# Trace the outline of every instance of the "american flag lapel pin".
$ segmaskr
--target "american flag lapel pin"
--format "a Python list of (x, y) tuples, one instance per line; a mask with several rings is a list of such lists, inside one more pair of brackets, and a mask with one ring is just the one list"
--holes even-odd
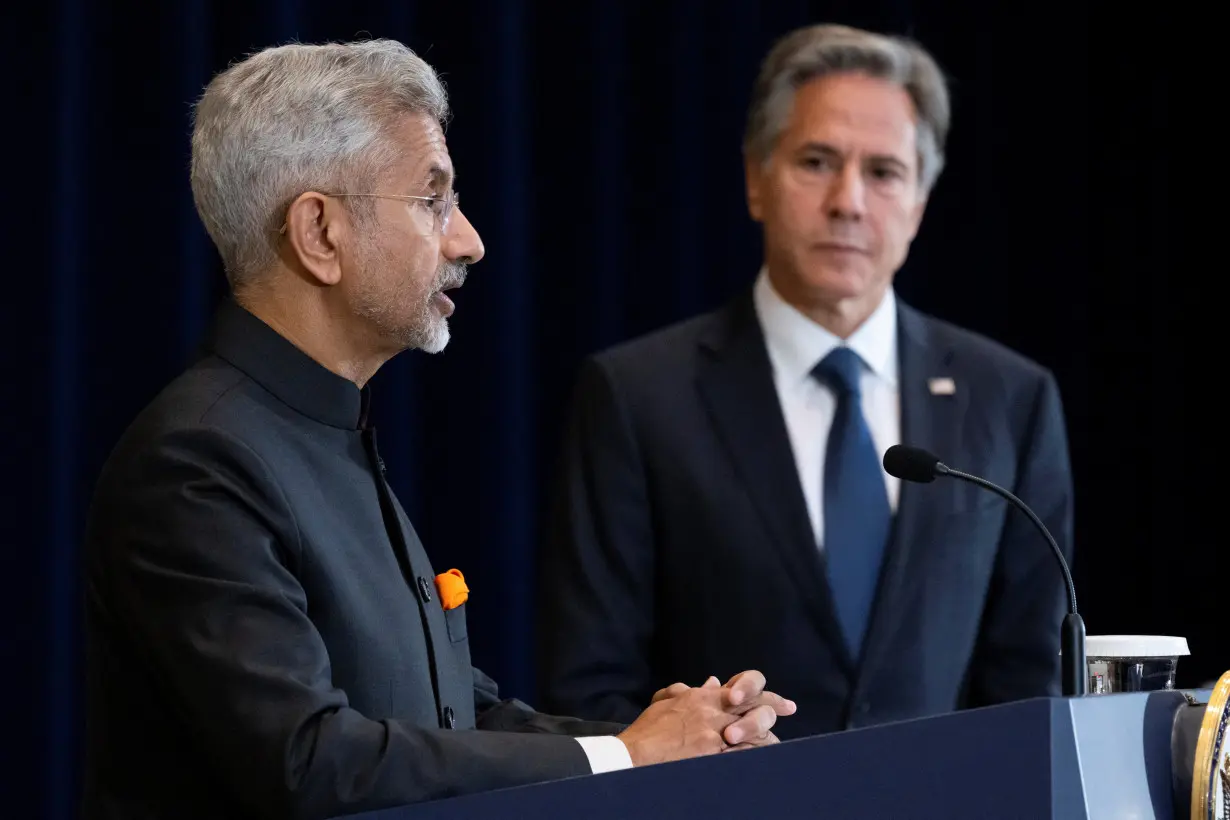
[(935, 377), (928, 380), (929, 391), (934, 396), (950, 396), (955, 394), (956, 387), (955, 382), (952, 378), (946, 377)]

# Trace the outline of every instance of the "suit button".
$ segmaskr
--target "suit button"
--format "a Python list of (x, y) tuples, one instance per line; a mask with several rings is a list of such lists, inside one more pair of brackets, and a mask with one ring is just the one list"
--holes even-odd
[(418, 588), (421, 600), (424, 602), (429, 602), (432, 600), (430, 592), (430, 586), (427, 580), (420, 576), (417, 580)]
[(445, 729), (455, 729), (455, 715), (452, 707), (446, 706), (443, 711)]
[(867, 702), (863, 702), (859, 704), (857, 711), (861, 714), (865, 715), (870, 713), (871, 709), (871, 705)]

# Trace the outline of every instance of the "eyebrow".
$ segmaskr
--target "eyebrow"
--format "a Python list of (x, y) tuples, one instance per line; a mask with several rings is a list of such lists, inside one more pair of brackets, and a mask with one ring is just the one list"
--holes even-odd
[[(799, 153), (812, 152), (816, 152), (840, 157), (842, 154), (833, 146), (826, 143), (811, 141), (804, 144), (798, 149)], [(908, 170), (908, 164), (896, 156), (891, 154), (874, 154), (868, 158), (873, 161), (889, 163), (898, 166), (904, 170)]]
[(425, 175), (426, 180), (432, 188), (448, 189), (454, 180), (454, 175), (452, 171), (437, 163), (433, 163)]

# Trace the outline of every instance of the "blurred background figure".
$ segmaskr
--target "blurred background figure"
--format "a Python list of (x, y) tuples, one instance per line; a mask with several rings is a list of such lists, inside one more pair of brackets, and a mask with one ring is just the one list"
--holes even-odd
[(886, 448), (905, 441), (1008, 488), (1039, 514), (1072, 561), (1072, 480), (1059, 390), (1049, 371), (992, 341), (921, 313), (898, 299), (891, 285), (916, 234), (943, 163), (951, 110), (945, 80), (931, 56), (912, 42), (847, 27), (822, 25), (793, 31), (769, 52), (753, 92), (744, 143), (748, 212), (763, 228), (764, 262), (755, 284), (722, 309), (617, 347), (588, 361), (581, 376), (545, 555), (542, 642), (544, 700), (553, 708), (611, 721), (634, 717), (663, 684), (754, 666), (785, 687), (801, 710), (779, 733), (793, 737), (1059, 693), (1059, 630), (1067, 592), (1053, 556), (1030, 521), (996, 496), (957, 481), (903, 486), (881, 467)]

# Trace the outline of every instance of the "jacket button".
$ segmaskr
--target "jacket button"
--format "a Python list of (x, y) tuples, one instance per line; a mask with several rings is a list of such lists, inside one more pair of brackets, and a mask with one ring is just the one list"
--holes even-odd
[(417, 580), (417, 584), (421, 599), (424, 602), (430, 602), (432, 599), (430, 591), (430, 587), (426, 579), (420, 576)]
[(454, 729), (456, 724), (454, 711), (452, 707), (446, 706), (443, 711), (445, 729)]
[(864, 701), (858, 705), (858, 712), (864, 715), (869, 714), (871, 710), (871, 706), (870, 703)]

